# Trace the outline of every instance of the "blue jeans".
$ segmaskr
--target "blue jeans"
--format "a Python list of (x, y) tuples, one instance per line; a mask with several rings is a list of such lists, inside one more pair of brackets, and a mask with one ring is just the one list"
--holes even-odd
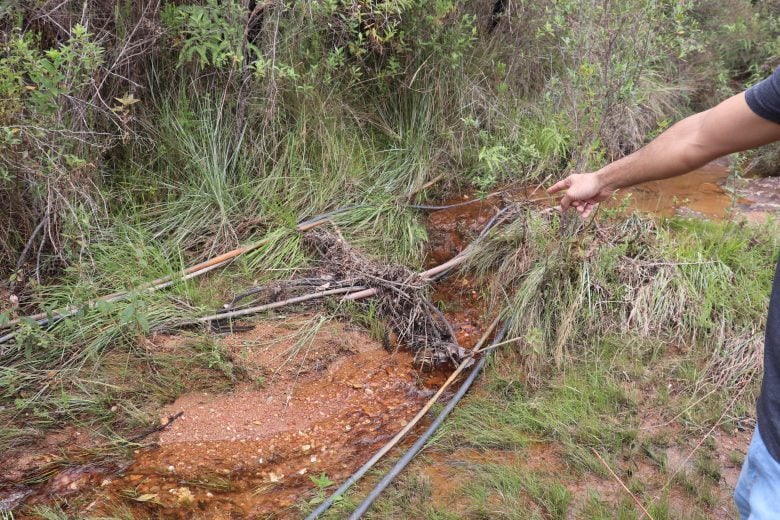
[(741, 520), (765, 520), (780, 519), (780, 464), (768, 451), (760, 435), (758, 428), (756, 428), (745, 459), (734, 494), (735, 501), (740, 515)]

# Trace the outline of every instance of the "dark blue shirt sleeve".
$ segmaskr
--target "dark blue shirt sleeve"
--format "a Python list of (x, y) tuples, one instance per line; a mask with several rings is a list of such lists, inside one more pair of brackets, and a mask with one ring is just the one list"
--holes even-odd
[(745, 96), (746, 102), (753, 112), (762, 117), (773, 122), (780, 124), (780, 66), (773, 73), (773, 74), (747, 90)]

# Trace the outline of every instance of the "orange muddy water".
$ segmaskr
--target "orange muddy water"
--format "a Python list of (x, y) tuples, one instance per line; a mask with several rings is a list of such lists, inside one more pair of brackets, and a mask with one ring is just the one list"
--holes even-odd
[(620, 192), (608, 205), (613, 208), (625, 205), (631, 209), (664, 216), (681, 215), (720, 219), (724, 218), (732, 204), (732, 197), (724, 188), (729, 174), (727, 166), (720, 164), (711, 164), (700, 169), (679, 177), (646, 183)]
[(611, 200), (607, 202), (607, 207), (614, 208), (626, 207), (630, 211), (639, 211), (660, 216), (675, 216), (719, 220), (731, 218), (757, 223), (765, 222), (767, 218), (780, 212), (780, 177), (762, 178), (737, 178), (729, 177), (729, 166), (723, 159), (687, 174), (674, 178), (646, 183), (620, 192)]
[[(616, 209), (625, 209), (628, 213), (636, 211), (660, 217), (676, 216), (717, 220), (721, 220), (731, 217), (757, 223), (764, 222), (767, 218), (780, 212), (780, 177), (758, 178), (734, 178), (729, 176), (729, 167), (726, 160), (720, 159), (688, 174), (673, 178), (645, 183), (634, 187), (621, 190), (612, 198), (604, 203), (605, 208)], [(556, 205), (560, 197), (546, 197), (543, 187), (533, 187), (526, 196), (547, 206)]]

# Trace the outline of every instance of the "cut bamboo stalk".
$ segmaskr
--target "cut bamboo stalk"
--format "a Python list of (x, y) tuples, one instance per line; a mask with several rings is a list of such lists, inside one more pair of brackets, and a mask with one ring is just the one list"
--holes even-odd
[[(151, 292), (167, 287), (181, 281), (185, 281), (221, 267), (228, 263), (231, 260), (227, 260), (220, 263), (212, 265), (201, 270), (184, 276), (147, 289)], [(50, 325), (75, 314), (84, 307), (71, 307), (65, 310), (60, 311), (50, 317), (44, 313), (43, 316), (36, 319), (41, 326)], [(108, 299), (110, 295), (90, 302), (87, 306), (91, 307), (99, 301), (105, 301), (111, 303), (121, 301), (129, 297), (131, 293), (117, 293), (115, 297)], [(0, 345), (16, 337), (17, 331), (12, 331), (0, 337)]]
[[(263, 239), (257, 242), (230, 251), (185, 269), (177, 274), (167, 275), (145, 283), (130, 291), (120, 291), (91, 300), (78, 307), (73, 306), (53, 312), (61, 318), (71, 316), (84, 307), (90, 307), (99, 301), (116, 302), (128, 297), (130, 293), (146, 290), (153, 292), (170, 286), (177, 282), (187, 280), (201, 275), (226, 264), (237, 257), (268, 243), (269, 239)], [(46, 319), (49, 313), (44, 312), (11, 320), (0, 326), (0, 330), (14, 327), (20, 324), (23, 319), (38, 321)], [(304, 232), (328, 222), (327, 218), (296, 227), (297, 231)], [(1, 343), (14, 336), (5, 335), (0, 338)]]
[(333, 289), (304, 295), (280, 301), (262, 305), (233, 311), (220, 313), (198, 318), (192, 323), (205, 322), (221, 319), (231, 318), (254, 314), (280, 307), (333, 295), (342, 294), (353, 291), (361, 291), (365, 286), (355, 286)]
[[(424, 280), (429, 281), (436, 275), (460, 264), (466, 260), (467, 256), (464, 251), (455, 257), (444, 263), (422, 272), (418, 275)], [(373, 296), (378, 294), (378, 289), (374, 288), (370, 288), (365, 290), (348, 294), (342, 299), (346, 301), (351, 301)]]

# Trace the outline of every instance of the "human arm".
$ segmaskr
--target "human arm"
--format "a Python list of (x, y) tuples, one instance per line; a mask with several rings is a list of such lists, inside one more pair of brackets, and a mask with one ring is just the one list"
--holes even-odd
[(584, 217), (588, 216), (596, 204), (608, 198), (615, 190), (645, 182), (677, 176), (698, 168), (721, 156), (766, 144), (780, 139), (780, 125), (756, 114), (747, 103), (744, 92), (727, 99), (713, 108), (693, 115), (675, 124), (641, 149), (594, 172), (581, 174), (573, 174), (550, 187), (547, 192), (552, 194), (566, 190), (559, 204), (563, 210), (572, 206)]

